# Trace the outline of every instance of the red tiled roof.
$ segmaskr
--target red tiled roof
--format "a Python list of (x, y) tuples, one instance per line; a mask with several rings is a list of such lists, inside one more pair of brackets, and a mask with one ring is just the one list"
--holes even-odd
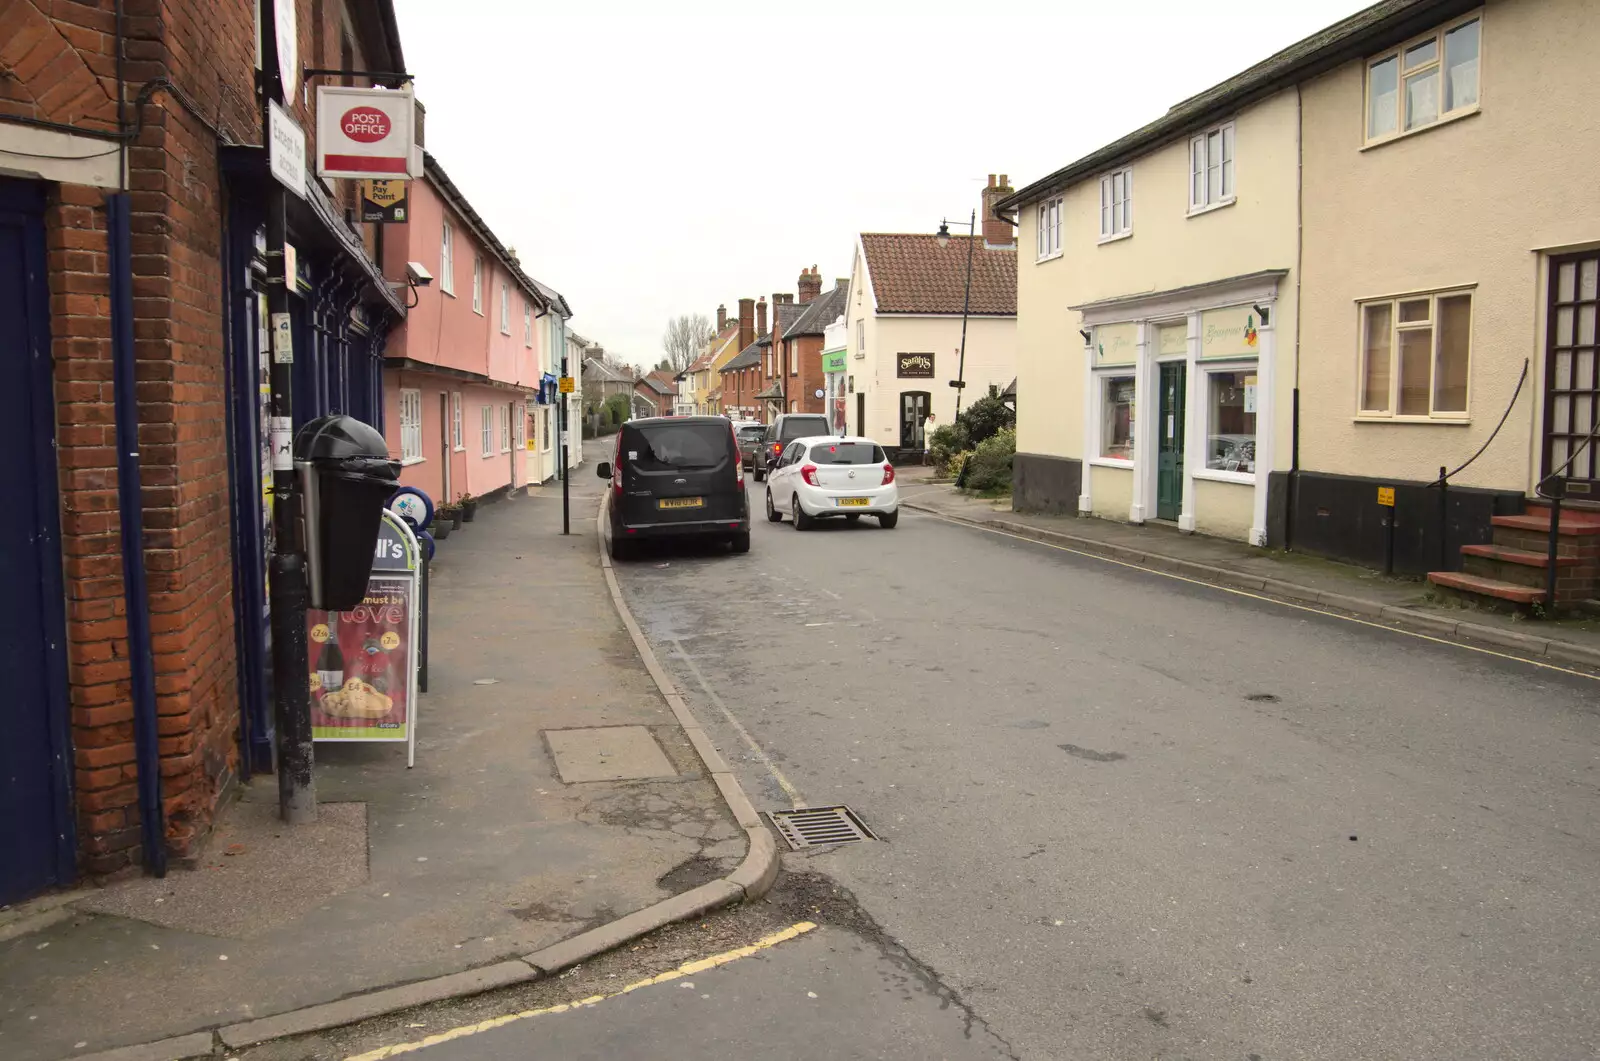
[(952, 236), (947, 247), (940, 247), (935, 235), (912, 233), (861, 233), (861, 237), (879, 313), (962, 313), (969, 240), (978, 239), (972, 250), (972, 281), (970, 313), (983, 315), (1015, 315), (1017, 311), (1017, 253), (1014, 246), (1002, 249), (985, 247), (981, 237)]

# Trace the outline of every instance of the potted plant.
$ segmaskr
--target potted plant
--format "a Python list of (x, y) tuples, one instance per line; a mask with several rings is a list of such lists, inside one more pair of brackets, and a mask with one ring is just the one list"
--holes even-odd
[(436, 542), (445, 540), (454, 529), (452, 521), (447, 518), (440, 518), (437, 513), (435, 519), (430, 523), (429, 532)]
[(474, 522), (478, 506), (478, 499), (469, 493), (464, 493), (459, 500), (463, 522)]
[(437, 506), (433, 522), (435, 526), (445, 523), (452, 523), (452, 529), (459, 529), (462, 517), (459, 504), (447, 502)]

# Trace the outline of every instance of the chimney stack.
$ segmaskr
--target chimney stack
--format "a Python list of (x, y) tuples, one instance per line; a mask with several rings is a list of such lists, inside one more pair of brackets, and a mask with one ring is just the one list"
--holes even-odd
[(717, 321), (716, 330), (719, 335), (726, 329), (727, 323), (727, 313), (725, 304), (719, 304), (717, 311)]
[(793, 304), (795, 296), (791, 293), (774, 293), (772, 301), (773, 305)]
[(739, 312), (739, 341), (738, 351), (741, 352), (748, 348), (755, 338), (754, 309), (754, 300), (750, 298), (740, 298), (738, 302)]
[(821, 289), (820, 272), (815, 264), (810, 269), (803, 269), (798, 280), (798, 301), (802, 304), (809, 303), (820, 295)]
[(1002, 174), (997, 178), (991, 173), (988, 177), (988, 186), (983, 190), (981, 213), (983, 238), (987, 247), (1015, 247), (1015, 233), (1012, 223), (993, 217), (993, 205), (1012, 194), (1013, 190), (1009, 184), (1008, 175)]
[(758, 338), (768, 335), (767, 301), (763, 295), (756, 304), (756, 335)]

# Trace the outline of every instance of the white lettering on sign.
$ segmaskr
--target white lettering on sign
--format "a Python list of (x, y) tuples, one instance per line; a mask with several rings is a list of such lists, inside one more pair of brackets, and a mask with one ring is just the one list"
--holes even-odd
[(384, 539), (380, 537), (376, 543), (375, 552), (375, 560), (404, 560), (405, 556), (404, 544), (398, 541)]
[(352, 108), (341, 117), (341, 126), (346, 136), (361, 143), (374, 143), (388, 137), (391, 127), (390, 119), (387, 114), (375, 108)]

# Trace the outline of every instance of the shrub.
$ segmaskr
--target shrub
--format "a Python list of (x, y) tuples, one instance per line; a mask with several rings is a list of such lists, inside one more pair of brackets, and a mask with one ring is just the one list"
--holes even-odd
[(958, 423), (939, 426), (934, 432), (930, 440), (929, 455), (935, 468), (941, 475), (951, 475), (955, 474), (951, 469), (951, 461), (959, 453), (969, 448), (967, 443), (966, 428)]
[(1001, 430), (978, 445), (966, 459), (965, 488), (976, 493), (997, 493), (1010, 492), (1012, 480), (1012, 459), (1015, 453), (1015, 429), (1007, 427)]
[(996, 397), (984, 397), (975, 402), (960, 414), (956, 421), (965, 428), (969, 445), (974, 447), (993, 437), (1003, 429), (1015, 427), (1015, 413), (1010, 407)]
[(631, 400), (629, 395), (620, 393), (609, 396), (605, 401), (603, 407), (603, 416), (608, 418), (605, 422), (609, 425), (619, 425), (629, 418), (631, 411)]

